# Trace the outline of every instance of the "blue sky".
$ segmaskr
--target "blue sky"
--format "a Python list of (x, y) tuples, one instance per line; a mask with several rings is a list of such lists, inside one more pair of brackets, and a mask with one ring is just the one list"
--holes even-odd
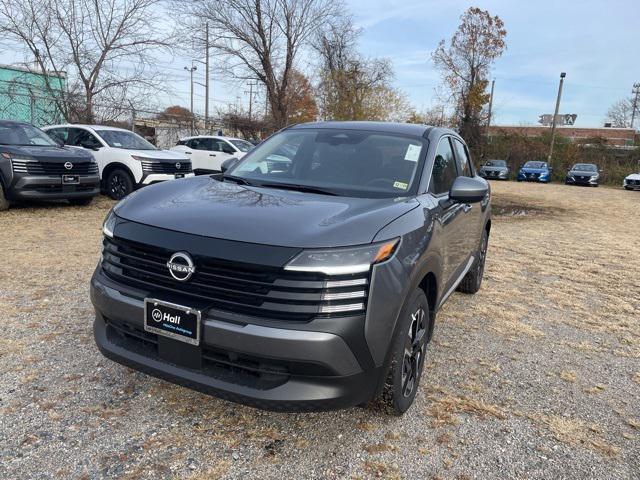
[[(560, 113), (574, 113), (578, 115), (576, 126), (602, 126), (609, 105), (630, 94), (633, 82), (640, 82), (640, 0), (595, 1), (589, 0), (550, 1), (546, 0), (480, 0), (472, 2), (457, 0), (424, 1), (416, 0), (345, 0), (363, 31), (359, 48), (366, 56), (391, 58), (396, 74), (395, 84), (419, 111), (436, 103), (434, 90), (440, 83), (440, 75), (433, 67), (430, 55), (440, 39), (449, 39), (456, 30), (462, 13), (473, 4), (503, 18), (507, 32), (507, 51), (496, 63), (491, 76), (496, 79), (494, 105), (494, 124), (536, 124), (539, 114), (553, 112), (560, 71), (567, 72)], [(190, 52), (183, 52), (175, 58), (163, 58), (158, 61), (159, 66), (166, 70), (172, 95), (159, 95), (156, 100), (162, 106), (173, 104), (189, 105), (189, 74), (182, 68), (190, 63)], [(246, 87), (218, 77), (213, 58), (213, 77), (212, 110), (237, 102), (247, 106)], [(0, 64), (26, 60), (23, 54), (10, 50), (0, 54)], [(195, 85), (195, 109), (202, 114), (205, 88)], [(203, 68), (200, 64), (194, 79), (204, 83)]]
[(495, 124), (536, 124), (539, 114), (553, 113), (560, 71), (567, 72), (560, 113), (577, 113), (577, 126), (602, 126), (609, 105), (623, 97), (629, 96), (634, 82), (640, 82), (640, 1), (583, 1), (575, 0), (553, 1), (540, 0), (532, 1), (459, 1), (451, 0), (434, 2), (413, 0), (350, 0), (349, 4), (363, 30), (361, 49), (367, 55), (393, 58), (396, 72), (396, 86), (405, 92), (416, 106), (429, 107), (434, 99), (434, 89), (440, 82), (439, 74), (433, 67), (429, 56), (440, 39), (449, 39), (459, 24), (459, 16), (472, 4), (501, 17), (507, 30), (507, 51), (496, 63), (491, 76), (496, 79), (494, 103)]

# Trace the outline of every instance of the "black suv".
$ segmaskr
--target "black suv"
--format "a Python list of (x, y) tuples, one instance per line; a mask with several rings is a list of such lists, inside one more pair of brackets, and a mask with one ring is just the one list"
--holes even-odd
[(54, 200), (65, 199), (75, 205), (87, 205), (99, 192), (99, 176), (97, 163), (90, 153), (72, 149), (61, 146), (41, 130), (28, 124), (10, 121), (0, 121), (0, 210), (7, 209), (11, 201), (30, 200)]
[(453, 131), (425, 126), (369, 122), (306, 123), (284, 129), (256, 147), (241, 160), (229, 159), (222, 174), (168, 182), (135, 192), (116, 205), (105, 220), (102, 258), (91, 280), (91, 297), (96, 313), (94, 332), (98, 347), (107, 357), (141, 371), (224, 398), (263, 408), (283, 410), (320, 410), (364, 404), (379, 396), (392, 413), (401, 414), (415, 398), (437, 312), (454, 290), (475, 294), (481, 285), (491, 224), (489, 184), (475, 174), (465, 142)]

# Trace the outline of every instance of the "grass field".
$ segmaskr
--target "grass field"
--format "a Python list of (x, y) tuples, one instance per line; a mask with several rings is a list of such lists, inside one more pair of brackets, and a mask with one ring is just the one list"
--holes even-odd
[(88, 282), (100, 254), (100, 224), (112, 203), (103, 197), (87, 208), (33, 205), (0, 212), (0, 318), (4, 326), (0, 342), (0, 478), (421, 478), (639, 478), (640, 466), (640, 193), (610, 188), (587, 188), (505, 182), (492, 184), (495, 214), (483, 287), (475, 297), (455, 293), (440, 313), (416, 404), (401, 418), (388, 417), (375, 410), (356, 408), (343, 411), (312, 414), (277, 414), (238, 406), (160, 381), (103, 359), (93, 344)]

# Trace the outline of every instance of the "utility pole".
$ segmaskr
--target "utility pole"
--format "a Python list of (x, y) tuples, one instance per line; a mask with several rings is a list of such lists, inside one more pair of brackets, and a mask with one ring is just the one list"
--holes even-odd
[(491, 89), (489, 103), (488, 111), (487, 128), (487, 138), (489, 135), (489, 131), (491, 123), (492, 109), (492, 107), (494, 95), (495, 79), (492, 80)]
[(256, 94), (257, 92), (258, 91), (254, 92), (253, 87), (256, 86), (257, 88), (257, 83), (251, 82), (246, 83), (250, 87), (249, 91), (245, 91), (244, 93), (249, 95), (249, 110), (248, 115), (249, 113), (249, 119), (252, 119), (253, 103), (253, 97), (255, 92)]
[(197, 70), (197, 66), (195, 66), (192, 61), (192, 64), (190, 68), (185, 66), (184, 69), (190, 72), (190, 102), (191, 124), (191, 135), (193, 135), (195, 126), (194, 123), (194, 92), (193, 87), (194, 83), (193, 78), (193, 73)]
[(551, 141), (550, 145), (550, 149), (548, 158), (548, 162), (549, 166), (552, 166), (552, 158), (555, 139), (556, 119), (558, 115), (561, 98), (563, 86), (564, 79), (567, 73), (563, 72), (560, 75), (560, 79), (557, 98), (554, 115), (552, 121)]
[(208, 133), (209, 125), (209, 105), (210, 83), (210, 79), (209, 64), (210, 60), (209, 39), (209, 27), (208, 22), (205, 25), (205, 86), (205, 129)]
[(638, 110), (638, 104), (640, 93), (640, 83), (634, 83), (632, 93), (634, 97), (632, 108), (632, 112), (631, 123), (630, 127), (634, 129), (634, 124), (637, 108)]

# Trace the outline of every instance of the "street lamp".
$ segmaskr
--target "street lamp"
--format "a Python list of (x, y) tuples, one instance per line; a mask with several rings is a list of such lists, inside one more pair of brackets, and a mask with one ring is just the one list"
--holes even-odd
[(194, 83), (193, 78), (193, 73), (197, 70), (197, 66), (193, 65), (193, 61), (191, 67), (184, 67), (184, 69), (190, 72), (190, 102), (191, 124), (191, 133), (193, 136), (194, 130), (194, 109), (193, 105), (194, 95), (193, 87)]
[(552, 124), (551, 141), (549, 154), (548, 158), (548, 162), (549, 166), (552, 166), (552, 158), (555, 139), (556, 119), (558, 115), (562, 92), (564, 79), (567, 73), (563, 72), (560, 75), (560, 79), (558, 93), (557, 98), (554, 115), (552, 120)]

